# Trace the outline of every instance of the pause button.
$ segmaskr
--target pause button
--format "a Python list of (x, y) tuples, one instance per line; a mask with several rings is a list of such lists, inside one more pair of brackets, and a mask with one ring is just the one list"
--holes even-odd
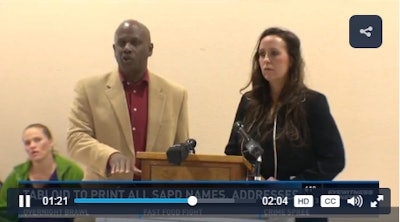
[(31, 199), (30, 195), (19, 195), (19, 206), (20, 208), (25, 207), (31, 207)]

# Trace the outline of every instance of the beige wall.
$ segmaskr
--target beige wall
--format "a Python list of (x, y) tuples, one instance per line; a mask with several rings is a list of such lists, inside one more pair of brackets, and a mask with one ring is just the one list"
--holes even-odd
[[(281, 26), (289, 28), (299, 35), (303, 44), (303, 52), (307, 66), (306, 80), (309, 86), (327, 95), (334, 116), (341, 131), (346, 148), (347, 162), (345, 170), (338, 176), (337, 180), (379, 180), (382, 187), (390, 187), (393, 192), (394, 204), (398, 204), (398, 73), (398, 2), (394, 0), (339, 0), (335, 1), (303, 0), (152, 0), (0, 0), (0, 39), (1, 111), (2, 123), (0, 127), (1, 152), (0, 161), (0, 178), (4, 179), (14, 165), (24, 160), (25, 156), (20, 139), (21, 131), (28, 123), (42, 122), (50, 126), (54, 133), (60, 150), (65, 154), (67, 115), (73, 96), (73, 86), (77, 80), (86, 76), (103, 74), (115, 67), (112, 49), (113, 34), (116, 27), (124, 18), (136, 18), (149, 26), (155, 46), (154, 54), (150, 61), (151, 70), (185, 85), (189, 89), (190, 122), (191, 136), (198, 141), (197, 153), (222, 154), (227, 141), (240, 95), (238, 91), (248, 79), (251, 55), (258, 36), (262, 30), (270, 26)], [(378, 14), (383, 20), (383, 45), (377, 49), (353, 49), (348, 42), (348, 19), (355, 14)]]

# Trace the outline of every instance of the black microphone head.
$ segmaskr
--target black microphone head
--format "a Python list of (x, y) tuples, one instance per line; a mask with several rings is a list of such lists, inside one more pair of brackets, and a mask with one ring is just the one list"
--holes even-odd
[(175, 165), (180, 165), (182, 161), (184, 161), (187, 157), (189, 153), (189, 150), (182, 144), (176, 144), (174, 145), (168, 149), (166, 153), (168, 162)]
[(236, 121), (234, 124), (234, 128), (237, 132), (241, 127), (242, 129), (243, 125), (242, 121)]
[(197, 143), (195, 139), (189, 138), (185, 143), (189, 145), (190, 147), (191, 145), (191, 149), (192, 148), (196, 147)]

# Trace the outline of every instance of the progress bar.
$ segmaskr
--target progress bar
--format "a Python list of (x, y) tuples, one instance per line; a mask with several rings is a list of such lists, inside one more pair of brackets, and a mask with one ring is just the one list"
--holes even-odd
[[(75, 198), (73, 203), (80, 204), (136, 204), (187, 204), (191, 206), (195, 206), (199, 203), (222, 203), (220, 204), (248, 202), (248, 201), (235, 200), (230, 198), (222, 199), (223, 198), (217, 199), (207, 199), (203, 198), (199, 199), (195, 196), (191, 196), (187, 198)], [(255, 202), (255, 200), (251, 200), (251, 202)]]
[(183, 203), (188, 203), (188, 198), (75, 198), (73, 203), (82, 204), (101, 204), (116, 203), (125, 204), (123, 203), (136, 204), (155, 204), (166, 203), (171, 204), (178, 203), (176, 204)]
[(191, 196), (187, 198), (76, 198), (74, 199), (74, 203), (79, 204), (112, 204), (110, 203), (117, 204), (187, 204), (191, 206), (195, 206), (198, 202), (196, 197), (195, 196)]

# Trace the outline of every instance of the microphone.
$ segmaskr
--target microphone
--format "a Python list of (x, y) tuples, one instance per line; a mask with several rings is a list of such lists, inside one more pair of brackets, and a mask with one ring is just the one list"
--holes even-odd
[(195, 154), (195, 149), (194, 149), (197, 143), (195, 139), (191, 139), (192, 138), (189, 139), (183, 143), (181, 143), (175, 144), (168, 149), (166, 153), (167, 157), (169, 163), (176, 165), (180, 165), (182, 161), (184, 161), (190, 153), (191, 154)]
[(237, 132), (244, 138), (246, 142), (250, 141), (251, 139), (247, 133), (245, 131), (243, 127), (243, 123), (240, 121), (238, 121), (234, 123), (234, 127)]
[(244, 145), (246, 149), (244, 150), (243, 151), (243, 155), (247, 160), (253, 164), (254, 164), (254, 180), (256, 180), (260, 181), (262, 177), (261, 174), (261, 168), (262, 156), (264, 152), (264, 151), (259, 143), (254, 140), (248, 135), (244, 129), (242, 121), (238, 121), (234, 123), (234, 128), (244, 139)]
[(259, 143), (251, 138), (246, 132), (244, 129), (243, 124), (241, 121), (238, 121), (234, 123), (234, 128), (238, 134), (239, 133), (242, 136), (245, 141), (245, 145), (244, 143), (246, 149), (243, 152), (246, 158), (250, 161), (254, 161), (256, 160), (263, 155), (264, 151)]

